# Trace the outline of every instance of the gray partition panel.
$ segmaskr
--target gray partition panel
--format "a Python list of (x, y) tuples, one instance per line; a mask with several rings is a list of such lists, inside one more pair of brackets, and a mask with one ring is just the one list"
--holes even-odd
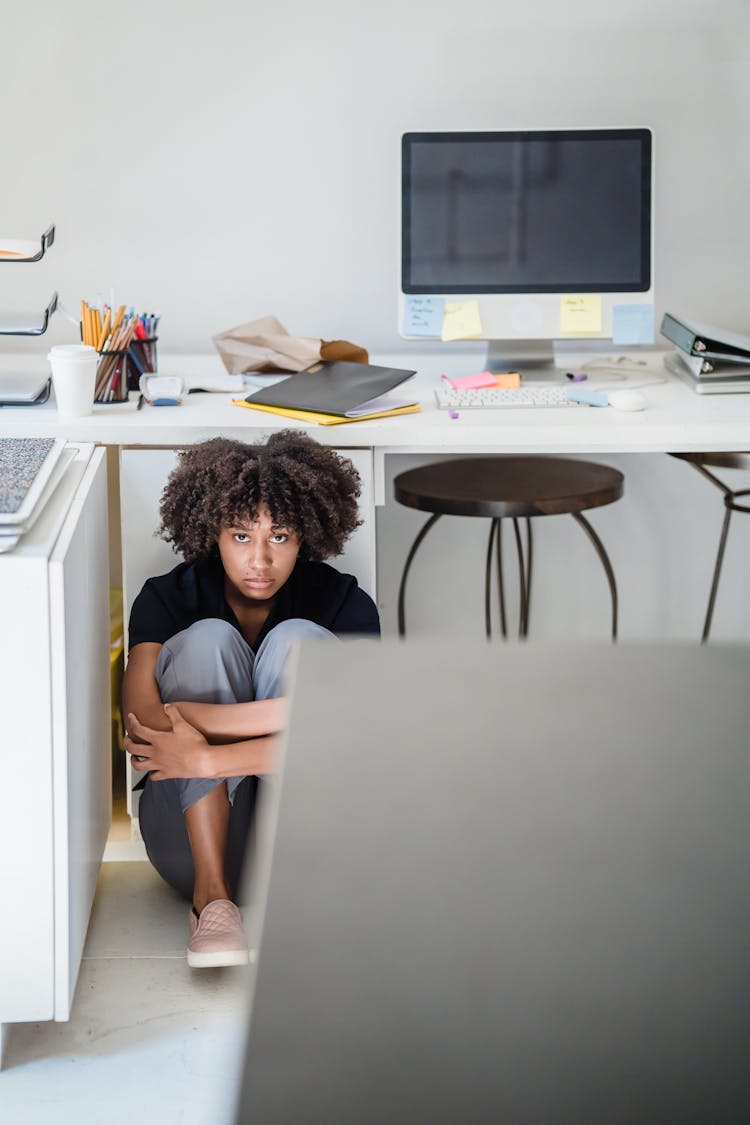
[[(407, 1122), (584, 1125), (750, 1121), (750, 819), (750, 652), (747, 648), (463, 646), (361, 643), (303, 649), (299, 664), (280, 803), (238, 1122), (250, 1125)], [(268, 835), (275, 830), (274, 788), (263, 812)], [(255, 896), (262, 895), (261, 862), (255, 866)]]

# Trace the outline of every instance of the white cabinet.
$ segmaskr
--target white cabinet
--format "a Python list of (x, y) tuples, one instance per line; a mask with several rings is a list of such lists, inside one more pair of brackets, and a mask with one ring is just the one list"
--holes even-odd
[(98, 872), (112, 815), (109, 678), (109, 599), (106, 466), (104, 451), (80, 445), (59, 484), (36, 523), (13, 552), (0, 556), (0, 712), (2, 716), (3, 783), (0, 789), (0, 884), (4, 896), (0, 931), (0, 1023), (69, 1018)]

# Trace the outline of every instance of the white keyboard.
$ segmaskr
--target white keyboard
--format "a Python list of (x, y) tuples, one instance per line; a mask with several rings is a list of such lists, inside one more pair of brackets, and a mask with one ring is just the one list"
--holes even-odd
[(567, 398), (568, 388), (564, 385), (551, 384), (514, 388), (453, 389), (444, 383), (435, 390), (438, 408), (450, 410), (543, 407), (571, 407), (581, 405)]

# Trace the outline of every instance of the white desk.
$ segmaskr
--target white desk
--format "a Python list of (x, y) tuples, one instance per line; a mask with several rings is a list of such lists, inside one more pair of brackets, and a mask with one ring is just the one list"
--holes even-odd
[[(629, 414), (611, 409), (466, 411), (456, 421), (434, 406), (433, 390), (441, 373), (462, 374), (477, 367), (476, 357), (421, 358), (418, 354), (373, 355), (372, 362), (419, 369), (415, 379), (393, 393), (418, 399), (424, 408), (420, 414), (333, 427), (313, 426), (316, 440), (337, 447), (374, 449), (379, 459), (391, 452), (458, 453), (488, 452), (549, 453), (648, 452), (745, 449), (750, 445), (750, 394), (699, 396), (672, 376), (667, 383), (643, 388), (650, 406), (643, 412)], [(92, 416), (62, 423), (52, 401), (38, 408), (0, 408), (0, 433), (7, 435), (61, 436), (113, 445), (170, 447), (198, 442), (218, 434), (243, 440), (280, 428), (309, 428), (300, 423), (231, 406), (229, 394), (191, 394), (180, 407), (136, 409), (135, 401), (112, 406), (95, 406)], [(223, 371), (218, 355), (200, 356), (162, 356), (161, 371)], [(41, 357), (0, 355), (0, 369), (12, 368), (16, 362), (25, 367), (44, 368)], [(653, 352), (643, 379), (664, 375), (660, 353)], [(632, 374), (633, 382), (641, 382), (641, 374)]]
[[(374, 512), (388, 496), (386, 461), (410, 455), (440, 455), (503, 452), (607, 455), (612, 462), (619, 454), (656, 454), (669, 451), (750, 449), (750, 394), (699, 396), (671, 376), (667, 382), (643, 388), (649, 408), (639, 413), (618, 412), (613, 409), (465, 411), (455, 420), (435, 406), (433, 392), (441, 373), (461, 374), (479, 367), (476, 355), (422, 356), (416, 351), (372, 356), (373, 362), (418, 369), (417, 377), (401, 389), (421, 402), (422, 413), (372, 422), (309, 428), (317, 440), (351, 454), (363, 478), (362, 513), (365, 525), (343, 562), (374, 593)], [(158, 560), (175, 561), (164, 544), (152, 539), (158, 495), (176, 447), (221, 435), (242, 440), (260, 440), (274, 429), (307, 427), (291, 420), (232, 406), (228, 394), (191, 394), (180, 407), (136, 409), (135, 401), (119, 405), (95, 407), (92, 416), (63, 423), (52, 402), (40, 407), (0, 409), (0, 433), (9, 435), (58, 436), (110, 444), (123, 449), (121, 469), (126, 603), (146, 576), (159, 570)], [(160, 369), (164, 372), (198, 373), (223, 370), (219, 356), (161, 356)], [(665, 375), (661, 352), (649, 353), (649, 368), (631, 375), (633, 383)], [(673, 466), (680, 484), (673, 484), (671, 499), (695, 488), (687, 466)], [(0, 354), (0, 367), (44, 367), (43, 356), (17, 358)], [(649, 502), (666, 495), (650, 469)], [(696, 627), (704, 597), (701, 575), (696, 578)], [(713, 511), (719, 497), (706, 494), (706, 511)], [(147, 554), (133, 555), (135, 541), (147, 545)], [(651, 526), (648, 530), (651, 549), (659, 555)], [(708, 486), (697, 480), (699, 500)], [(661, 636), (671, 636), (669, 627), (661, 629)], [(666, 518), (668, 504), (663, 503), (661, 517)], [(685, 591), (669, 589), (678, 598)], [(705, 532), (713, 543), (713, 530)], [(400, 542), (396, 552), (403, 558)]]

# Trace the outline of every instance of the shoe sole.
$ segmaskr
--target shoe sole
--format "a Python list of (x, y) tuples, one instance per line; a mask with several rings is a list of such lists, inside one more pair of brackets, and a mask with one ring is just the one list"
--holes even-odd
[(231, 950), (229, 951), (205, 952), (187, 952), (187, 961), (189, 966), (193, 968), (224, 967), (245, 965), (249, 963), (250, 958), (247, 950)]

